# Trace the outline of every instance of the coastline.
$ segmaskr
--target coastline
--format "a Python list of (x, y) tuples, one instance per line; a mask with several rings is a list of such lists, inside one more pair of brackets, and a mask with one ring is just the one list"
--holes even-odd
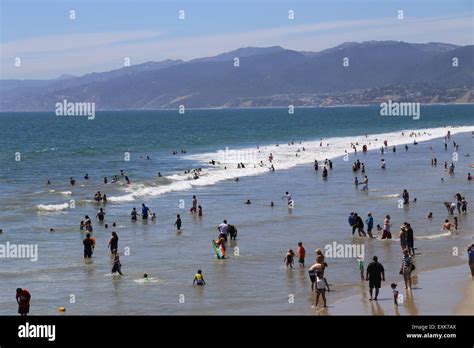
[[(288, 109), (288, 106), (266, 106), (238, 107), (218, 106), (212, 107), (195, 108), (189, 107), (185, 110), (253, 110), (278, 109)], [(352, 104), (330, 105), (307, 105), (295, 106), (295, 110), (300, 109), (309, 109), (332, 108), (353, 108), (376, 107), (380, 106), (380, 103), (369, 103), (367, 104)], [(141, 109), (97, 109), (96, 112), (115, 112), (148, 111), (177, 111), (179, 108), (161, 108), (157, 109), (153, 108), (149, 109), (143, 108)], [(56, 110), (0, 110), (0, 115), (4, 113), (54, 113)], [(420, 106), (446, 106), (469, 105), (474, 105), (474, 103), (420, 103)]]

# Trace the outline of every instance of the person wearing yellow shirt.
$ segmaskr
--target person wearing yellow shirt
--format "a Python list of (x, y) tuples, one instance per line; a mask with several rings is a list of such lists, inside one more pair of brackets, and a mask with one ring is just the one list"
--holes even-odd
[(205, 282), (202, 274), (202, 270), (198, 270), (194, 277), (193, 284), (201, 285), (205, 285)]

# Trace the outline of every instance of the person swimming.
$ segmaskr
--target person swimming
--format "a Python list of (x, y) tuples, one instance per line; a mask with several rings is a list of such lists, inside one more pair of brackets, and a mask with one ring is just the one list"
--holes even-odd
[(252, 203), (250, 202), (252, 201), (248, 200), (243, 204), (248, 204), (248, 205)]

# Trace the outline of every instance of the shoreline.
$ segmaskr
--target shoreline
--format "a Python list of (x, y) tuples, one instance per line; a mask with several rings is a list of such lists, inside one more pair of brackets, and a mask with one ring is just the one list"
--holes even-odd
[[(455, 310), (455, 315), (474, 315), (474, 277), (471, 277), (471, 279), (467, 279), (466, 283), (464, 287), (463, 298), (459, 303)], [(464, 266), (469, 267), (466, 262)]]
[[(245, 110), (288, 109), (288, 106), (268, 106), (256, 107), (258, 106), (250, 107), (237, 107), (215, 106), (217, 107), (195, 108), (186, 108), (186, 110), (204, 110), (202, 111), (211, 110)], [(317, 105), (299, 106), (295, 106), (295, 110), (299, 109), (342, 108), (350, 108), (379, 107), (381, 103), (371, 103), (367, 104), (354, 104), (332, 105)], [(99, 109), (95, 112), (119, 112), (142, 111), (177, 111), (179, 108), (161, 108), (159, 109)], [(0, 114), (5, 113), (54, 113), (56, 110), (34, 110), (22, 111), (16, 110), (12, 111), (6, 110), (1, 110)], [(469, 105), (474, 105), (474, 103), (420, 103), (420, 106), (446, 106)]]
[[(317, 308), (312, 310), (318, 315), (408, 315), (412, 316), (423, 315), (474, 315), (474, 306), (473, 295), (474, 283), (471, 279), (470, 272), (466, 263), (458, 266), (445, 267), (416, 273), (413, 276), (413, 291), (405, 290), (401, 275), (396, 282), (398, 291), (403, 297), (403, 303), (399, 303), (398, 307), (393, 304), (392, 290), (388, 280), (382, 283), (378, 301), (369, 301), (368, 282), (361, 283), (360, 287), (362, 292), (358, 294), (343, 298), (329, 304), (328, 309)], [(447, 286), (446, 279), (449, 279), (449, 289)]]

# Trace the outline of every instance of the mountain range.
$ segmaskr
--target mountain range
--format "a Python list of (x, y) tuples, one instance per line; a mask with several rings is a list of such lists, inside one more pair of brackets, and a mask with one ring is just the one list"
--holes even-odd
[[(246, 47), (214, 56), (190, 60), (168, 60), (139, 64), (111, 71), (77, 76), (65, 74), (56, 79), (48, 80), (0, 80), (0, 111), (54, 111), (55, 104), (66, 99), (73, 102), (95, 102), (97, 110), (162, 109), (173, 109), (183, 105), (187, 108), (260, 107), (286, 107), (291, 104), (299, 107), (376, 104), (387, 99), (428, 103), (474, 103), (474, 45), (460, 46), (442, 43), (418, 44), (394, 41), (368, 41), (364, 42), (349, 42), (318, 52), (294, 51), (277, 46), (264, 48)], [(235, 67), (235, 58), (240, 60)]]

